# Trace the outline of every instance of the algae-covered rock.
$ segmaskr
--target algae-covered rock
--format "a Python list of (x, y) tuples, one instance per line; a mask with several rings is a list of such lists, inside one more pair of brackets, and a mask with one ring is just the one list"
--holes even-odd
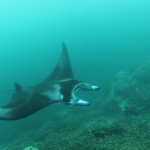
[(122, 71), (118, 73), (116, 77), (117, 77), (117, 80), (113, 83), (111, 87), (112, 87), (111, 90), (111, 94), (115, 96), (115, 95), (123, 97), (127, 97), (136, 90), (137, 83), (135, 79), (129, 74), (130, 73), (126, 71)]
[(118, 73), (116, 77), (117, 77), (115, 82), (111, 85), (110, 94), (108, 100), (109, 101), (108, 104), (112, 104), (109, 102), (113, 101), (114, 104), (117, 105), (116, 108), (120, 108), (120, 111), (124, 112), (127, 115), (136, 115), (142, 112), (150, 110), (150, 63), (148, 63), (144, 65), (137, 68), (133, 71), (132, 72), (126, 71), (122, 71)]
[(24, 149), (25, 150), (40, 150), (34, 147), (30, 146)]
[(150, 62), (148, 63), (147, 63), (139, 67), (134, 71), (133, 75), (137, 80), (139, 82), (142, 84), (150, 84)]

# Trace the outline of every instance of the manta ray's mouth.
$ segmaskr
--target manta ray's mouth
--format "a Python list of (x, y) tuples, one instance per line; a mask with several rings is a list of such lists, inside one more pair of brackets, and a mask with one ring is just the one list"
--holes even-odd
[(87, 101), (79, 98), (76, 93), (82, 90), (87, 91), (96, 91), (101, 89), (97, 86), (85, 83), (81, 83), (83, 82), (76, 84), (73, 89), (71, 93), (71, 98), (68, 104), (72, 105), (81, 106), (86, 106), (90, 105), (90, 102)]

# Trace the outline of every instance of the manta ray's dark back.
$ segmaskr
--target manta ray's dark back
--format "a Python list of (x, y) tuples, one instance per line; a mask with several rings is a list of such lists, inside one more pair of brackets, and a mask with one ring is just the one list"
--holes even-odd
[(62, 45), (62, 50), (61, 55), (56, 66), (51, 74), (46, 78), (45, 82), (52, 81), (56, 81), (60, 80), (73, 78), (73, 73), (72, 68), (70, 63), (70, 59), (69, 58), (67, 49), (65, 44), (63, 42)]

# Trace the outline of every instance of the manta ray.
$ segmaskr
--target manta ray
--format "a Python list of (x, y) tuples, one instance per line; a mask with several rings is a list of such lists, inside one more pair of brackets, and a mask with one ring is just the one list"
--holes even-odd
[(52, 104), (57, 103), (62, 103), (67, 105), (80, 106), (87, 106), (91, 103), (87, 101), (79, 98), (76, 94), (77, 92), (81, 90), (90, 91), (96, 91), (100, 89), (99, 86), (88, 84), (74, 78), (74, 77), (67, 50), (67, 49), (64, 43), (62, 43), (62, 50), (61, 55), (56, 66), (52, 72), (48, 77), (38, 84), (25, 88), (23, 88), (20, 84), (16, 83), (15, 84), (15, 88), (12, 95), (11, 100), (9, 103), (1, 107), (0, 108), (0, 120), (16, 120), (24, 118), (31, 115), (40, 110)]

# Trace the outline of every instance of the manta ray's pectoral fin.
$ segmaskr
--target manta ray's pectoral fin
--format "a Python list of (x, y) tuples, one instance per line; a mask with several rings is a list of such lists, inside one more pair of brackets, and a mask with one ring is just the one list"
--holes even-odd
[(15, 83), (15, 91), (18, 92), (22, 91), (23, 89), (21, 85), (17, 83)]
[(70, 62), (70, 60), (68, 54), (67, 48), (65, 44), (63, 42), (62, 45), (62, 50), (61, 55), (58, 61), (56, 66), (53, 71), (46, 79), (44, 82), (46, 83), (52, 81), (56, 81), (66, 79), (73, 78), (73, 73), (72, 68)]
[(16, 83), (15, 84), (15, 88), (12, 94), (11, 101), (9, 104), (15, 103), (13, 104), (18, 104), (18, 105), (23, 103), (27, 100), (30, 95), (30, 92), (26, 89), (23, 88), (20, 84)]

